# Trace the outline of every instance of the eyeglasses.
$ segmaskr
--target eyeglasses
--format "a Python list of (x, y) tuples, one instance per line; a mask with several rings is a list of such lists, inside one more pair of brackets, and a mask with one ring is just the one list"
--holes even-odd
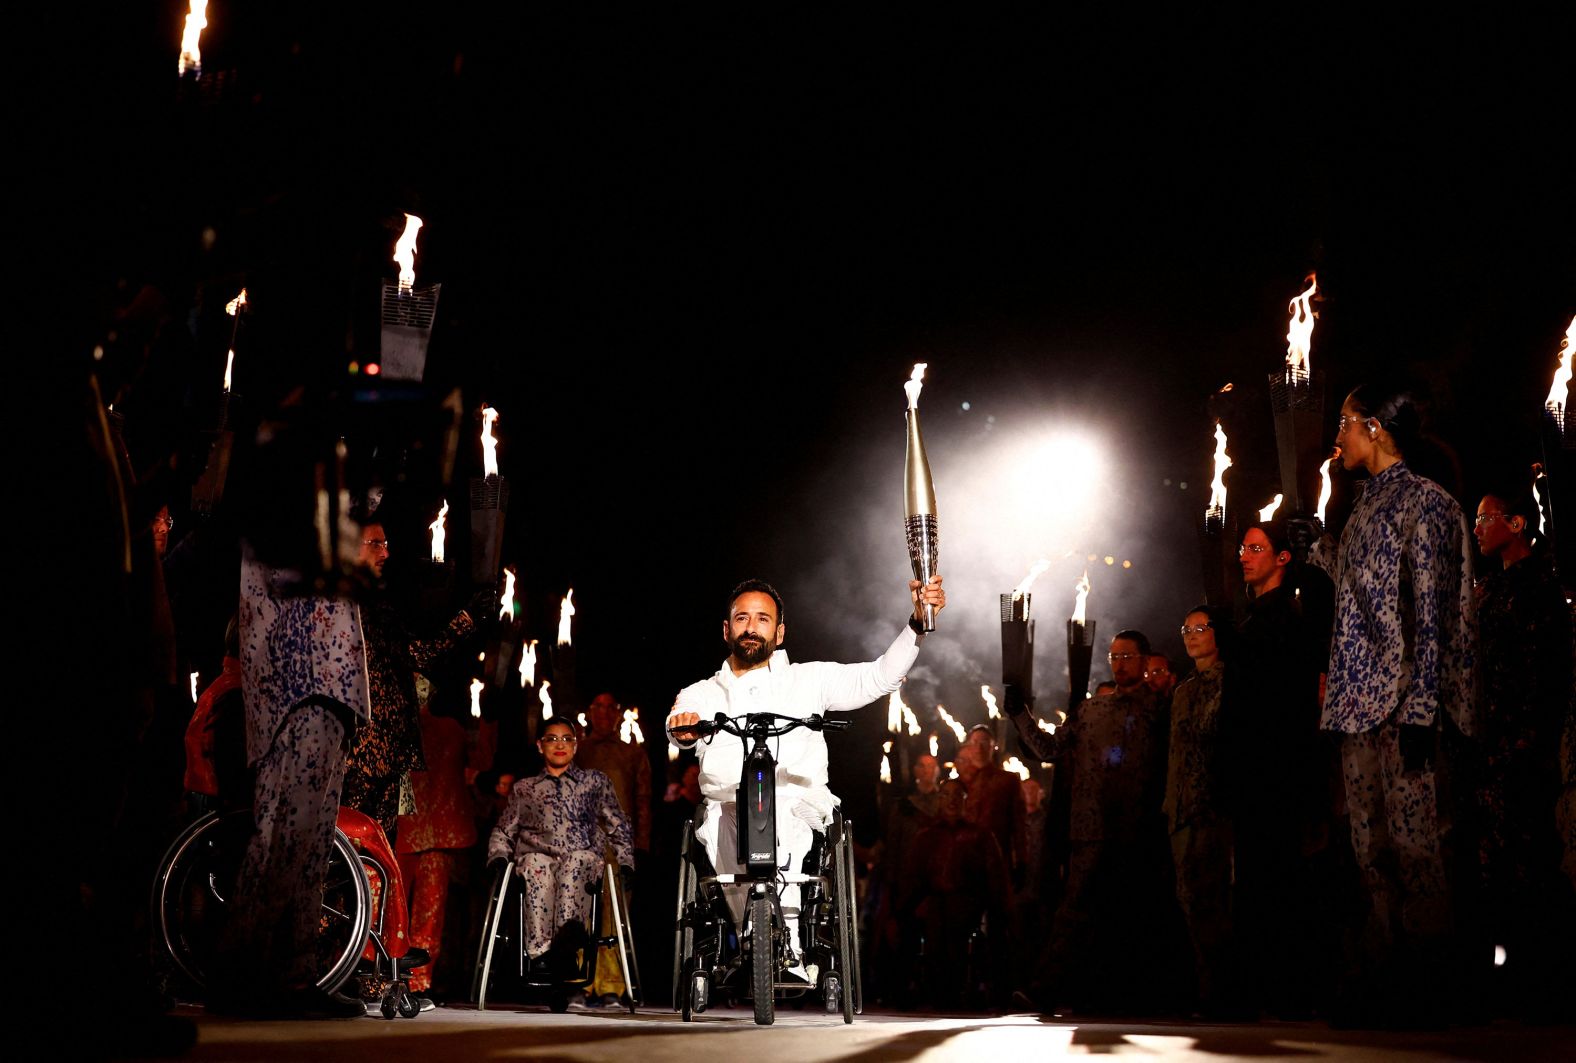
[(362, 544), (376, 549), (388, 550), (389, 546), (389, 540), (385, 539), (370, 539), (364, 540)]
[(152, 522), (153, 526), (162, 527), (166, 530), (172, 530), (175, 525), (175, 521), (173, 517), (169, 516), (155, 516)]
[(572, 745), (577, 743), (577, 739), (573, 736), (557, 735), (546, 735), (541, 738), (541, 742), (548, 745)]
[(1370, 416), (1350, 416), (1342, 415), (1338, 418), (1337, 427), (1337, 437), (1344, 433), (1347, 427), (1359, 425), (1372, 419)]
[(1262, 554), (1271, 548), (1263, 544), (1253, 543), (1255, 544), (1243, 544), (1239, 546), (1238, 552), (1239, 558), (1251, 552), (1256, 555)]
[(1474, 527), (1482, 527), (1496, 520), (1501, 520), (1508, 519), (1511, 514), (1495, 512), (1491, 512), (1475, 516)]
[(1108, 660), (1112, 662), (1134, 660), (1142, 660), (1146, 655), (1135, 653), (1107, 653)]
[(1199, 635), (1212, 629), (1212, 624), (1202, 624), (1200, 625), (1184, 625), (1180, 627), (1180, 632), (1184, 637), (1190, 635)]

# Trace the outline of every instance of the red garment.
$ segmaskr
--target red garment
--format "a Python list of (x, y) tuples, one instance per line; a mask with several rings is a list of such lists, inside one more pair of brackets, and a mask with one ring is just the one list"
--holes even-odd
[(199, 698), (186, 730), (184, 742), (185, 754), (184, 786), (187, 791), (216, 797), (220, 794), (215, 763), (214, 706), (220, 697), (240, 687), (242, 679), (240, 660), (226, 655), (223, 660), (221, 675), (205, 689)]
[[(374, 819), (351, 808), (340, 807), (336, 826), (346, 834), (357, 849), (366, 853), (389, 872), (388, 911), (383, 921), (383, 944), (389, 955), (397, 960), (409, 951), (407, 897), (400, 866), (382, 829)], [(373, 910), (372, 927), (376, 928), (384, 891), (379, 876), (370, 868), (366, 868), (373, 895)], [(363, 953), (363, 960), (372, 961), (378, 956), (370, 940)]]
[(398, 857), (401, 872), (411, 891), (409, 911), (409, 937), (411, 945), (428, 951), (431, 963), (410, 973), (410, 987), (412, 991), (420, 992), (431, 988), (433, 970), (437, 967), (442, 942), (448, 891), (455, 870), (458, 866), (460, 854), (456, 850), (432, 849), (417, 853), (401, 852)]
[(400, 855), (439, 849), (466, 849), (476, 843), (475, 813), (465, 778), (467, 737), (464, 727), (455, 719), (432, 715), (424, 704), (420, 714), (420, 730), (427, 770), (411, 772), (410, 776), (417, 813), (399, 816), (396, 843)]

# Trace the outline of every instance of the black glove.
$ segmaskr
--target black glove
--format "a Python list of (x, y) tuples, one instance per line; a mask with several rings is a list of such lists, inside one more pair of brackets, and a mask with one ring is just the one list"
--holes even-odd
[(1300, 562), (1306, 559), (1312, 547), (1325, 532), (1317, 518), (1310, 516), (1292, 516), (1286, 520), (1286, 532), (1292, 546), (1294, 555)]
[(484, 627), (498, 618), (499, 604), (496, 588), (488, 587), (476, 592), (465, 607), (465, 612), (468, 613), (477, 627)]
[(1009, 717), (1015, 717), (1032, 710), (1032, 700), (1025, 697), (1022, 688), (1012, 684), (1004, 685), (1003, 709)]

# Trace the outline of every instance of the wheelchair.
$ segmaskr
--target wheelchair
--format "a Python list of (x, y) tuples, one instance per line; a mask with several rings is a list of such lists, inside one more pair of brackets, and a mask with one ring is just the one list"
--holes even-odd
[[(842, 721), (754, 714), (697, 725), (700, 734), (724, 731), (755, 742), (746, 759), (741, 787), (739, 834), (741, 874), (717, 874), (696, 834), (696, 820), (684, 826), (675, 914), (673, 1006), (687, 1023), (713, 1004), (728, 999), (751, 999), (756, 1024), (772, 1025), (777, 998), (796, 999), (817, 991), (828, 1015), (840, 1012), (846, 1025), (863, 1009), (859, 946), (855, 912), (852, 825), (837, 808), (826, 832), (818, 832), (806, 863), (812, 870), (784, 871), (775, 866), (775, 764), (765, 740), (798, 727), (824, 729), (847, 725)], [(778, 887), (789, 884), (800, 885), (799, 942), (788, 942)], [(815, 985), (787, 979), (785, 974), (795, 953), (818, 971)], [(745, 893), (743, 923), (736, 927), (726, 892)], [(746, 842), (749, 837), (773, 838), (769, 851), (750, 853)]]
[[(409, 968), (385, 946), (390, 934), (403, 935), (403, 905), (373, 903), (371, 876), (375, 876), (390, 893), (398, 878), (387, 842), (375, 821), (353, 810), (342, 807), (334, 834), (323, 888), (317, 966), (322, 972), (316, 987), (330, 993), (346, 984), (365, 960), (371, 963), (369, 976), (382, 984), (378, 1008), (385, 1018), (417, 1016), (421, 1005), (408, 989)], [(169, 847), (154, 878), (151, 901), (151, 925), (163, 950), (189, 987), (201, 993), (212, 969), (239, 866), (254, 828), (250, 810), (210, 811), (190, 824)], [(393, 925), (387, 925), (390, 908), (394, 910)]]
[[(471, 995), (478, 1010), (486, 1010), (489, 996), (496, 996), (496, 983), (509, 974), (535, 996), (545, 995), (551, 1012), (566, 1012), (572, 995), (594, 982), (598, 954), (602, 948), (614, 948), (626, 989), (620, 1002), (632, 1015), (643, 1002), (627, 898), (619, 879), (617, 865), (606, 860), (601, 878), (587, 883), (586, 890), (593, 897), (586, 939), (572, 972), (546, 971), (528, 966), (525, 950), (524, 913), (524, 890), (512, 860), (498, 864), (490, 886)], [(498, 942), (508, 943), (513, 963), (498, 963)], [(605, 914), (612, 915), (613, 934), (600, 933)]]

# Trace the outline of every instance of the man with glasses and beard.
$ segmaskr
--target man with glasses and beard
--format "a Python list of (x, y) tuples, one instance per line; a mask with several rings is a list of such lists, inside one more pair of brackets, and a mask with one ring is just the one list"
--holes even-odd
[[(865, 664), (791, 663), (780, 646), (785, 638), (783, 601), (775, 589), (761, 579), (738, 584), (729, 597), (722, 633), (730, 654), (715, 674), (680, 691), (665, 725), (680, 746), (693, 746), (697, 735), (685, 729), (720, 713), (729, 716), (768, 712), (798, 717), (862, 708), (897, 690), (915, 661), (923, 634), (924, 607), (928, 604), (939, 612), (946, 602), (940, 574), (925, 583), (908, 581), (912, 608), (908, 622), (881, 657)], [(799, 870), (810, 851), (815, 832), (829, 825), (836, 800), (828, 786), (827, 747), (822, 733), (799, 727), (774, 742), (777, 764), (776, 807), (779, 866)], [(701, 770), (700, 785), (706, 801), (697, 834), (717, 872), (725, 874), (743, 872), (736, 858), (737, 816), (735, 797), (743, 767), (744, 743), (733, 736), (721, 735), (697, 748)], [(798, 886), (789, 884), (780, 894), (789, 941), (797, 949)], [(742, 920), (742, 901), (730, 895), (735, 918)], [(800, 960), (789, 971), (812, 982)]]

